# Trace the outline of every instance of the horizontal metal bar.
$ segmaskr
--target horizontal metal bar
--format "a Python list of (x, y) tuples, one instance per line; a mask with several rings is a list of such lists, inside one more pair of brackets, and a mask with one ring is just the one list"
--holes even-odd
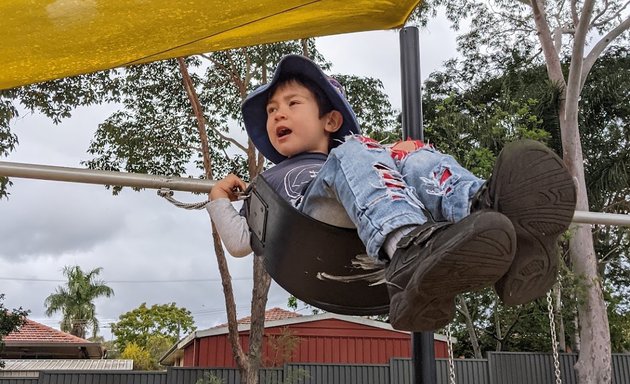
[[(0, 176), (82, 183), (121, 186), (154, 189), (168, 188), (169, 190), (205, 193), (209, 192), (217, 181), (211, 180), (165, 176), (159, 176), (109, 171), (95, 170), (55, 166), (6, 162), (0, 161)], [(580, 211), (576, 211), (573, 218), (574, 223), (630, 226), (630, 215)]]
[(35, 179), (95, 184), (155, 189), (167, 188), (176, 191), (181, 191), (205, 193), (209, 192), (217, 181), (210, 180), (169, 176), (159, 176), (110, 171), (84, 169), (55, 166), (5, 162), (0, 161), (0, 176)]
[(585, 211), (575, 211), (574, 216), (572, 221), (575, 223), (592, 224), (613, 225), (626, 226), (630, 226), (630, 215), (626, 214), (620, 214), (604, 213)]

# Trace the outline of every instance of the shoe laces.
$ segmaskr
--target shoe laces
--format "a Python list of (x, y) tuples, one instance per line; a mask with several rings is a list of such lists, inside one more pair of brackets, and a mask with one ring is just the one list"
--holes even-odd
[(413, 245), (419, 245), (427, 243), (436, 237), (434, 235), (452, 224), (453, 223), (447, 222), (434, 222), (430, 221), (417, 227), (412, 230), (401, 239), (397, 244), (397, 248), (401, 248), (405, 249)]
[(472, 212), (484, 209), (492, 208), (495, 205), (490, 195), (489, 188), (489, 181), (486, 181), (479, 189), (475, 194), (471, 200), (470, 212)]

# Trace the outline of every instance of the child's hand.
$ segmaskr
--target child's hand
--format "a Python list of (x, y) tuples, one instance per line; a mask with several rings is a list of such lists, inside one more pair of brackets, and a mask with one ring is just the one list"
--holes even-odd
[(212, 189), (209, 195), (211, 200), (215, 200), (221, 198), (227, 198), (231, 200), (229, 201), (234, 201), (238, 199), (238, 194), (236, 193), (240, 191), (244, 191), (247, 187), (245, 182), (234, 174), (230, 174), (224, 178), (216, 183)]

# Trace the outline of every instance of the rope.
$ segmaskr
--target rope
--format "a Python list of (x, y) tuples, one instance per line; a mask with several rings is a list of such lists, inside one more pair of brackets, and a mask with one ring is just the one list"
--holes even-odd
[(204, 209), (209, 201), (200, 202), (196, 203), (183, 203), (177, 200), (172, 197), (174, 193), (170, 189), (166, 188), (162, 188), (157, 191), (158, 196), (161, 196), (174, 205), (180, 208), (191, 210), (197, 210)]
[(453, 350), (453, 346), (451, 336), (451, 325), (449, 324), (446, 329), (447, 344), (448, 352), (448, 368), (449, 380), (449, 384), (456, 384), (456, 378), (454, 364)]
[(548, 313), (550, 324), (552, 348), (553, 352), (554, 373), (555, 377), (555, 384), (562, 384), (559, 361), (557, 336), (556, 333), (554, 315), (554, 311), (552, 295), (551, 290), (547, 292)]

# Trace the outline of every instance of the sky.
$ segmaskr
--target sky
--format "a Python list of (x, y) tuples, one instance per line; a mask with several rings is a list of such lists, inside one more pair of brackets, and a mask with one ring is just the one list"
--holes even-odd
[[(191, 311), (198, 329), (205, 329), (227, 321), (220, 279), (213, 250), (209, 218), (205, 210), (192, 211), (177, 208), (158, 196), (155, 190), (136, 192), (126, 188), (120, 195), (114, 196), (104, 186), (13, 178), (9, 200), (0, 200), (0, 292), (5, 294), (4, 306), (8, 308), (22, 307), (31, 311), (28, 318), (58, 329), (61, 318), (60, 312), (46, 318), (44, 304), (45, 298), (66, 281), (62, 273), (64, 266), (78, 265), (86, 272), (98, 267), (103, 269), (99, 276), (116, 294), (110, 298), (99, 298), (95, 302), (102, 335), (108, 340), (112, 339), (109, 324), (116, 321), (120, 315), (136, 308), (145, 301), (148, 305), (174, 303)], [(19, 146), (3, 161), (85, 168), (79, 163), (89, 159), (86, 151), (98, 124), (114, 111), (112, 105), (75, 109), (73, 117), (56, 126), (43, 116), (24, 113), (13, 123), (12, 130), (19, 138)], [(333, 64), (332, 72), (381, 78), (394, 108), (400, 108), (400, 74), (398, 33), (393, 31), (378, 31), (317, 38), (317, 47)], [(421, 71), (423, 80), (446, 60), (455, 56), (455, 36), (443, 19), (439, 18), (421, 31)], [(252, 256), (239, 259), (228, 257), (239, 318), (248, 316), (252, 289)], [(270, 291), (267, 308), (280, 307), (286, 309), (288, 294), (274, 283)], [(174, 198), (187, 202), (200, 202), (204, 196), (178, 192)], [(300, 308), (307, 315), (309, 310)]]

